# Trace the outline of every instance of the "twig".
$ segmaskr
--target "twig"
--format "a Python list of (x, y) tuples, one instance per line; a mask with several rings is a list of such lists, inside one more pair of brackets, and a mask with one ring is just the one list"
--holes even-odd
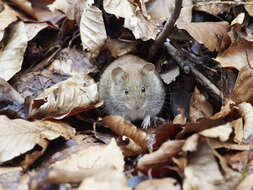
[(243, 2), (227, 1), (198, 1), (194, 3), (193, 6), (202, 6), (214, 4), (221, 4), (236, 5), (253, 5), (253, 2)]
[(194, 76), (197, 82), (208, 90), (213, 97), (218, 101), (221, 99), (221, 95), (222, 95), (221, 91), (207, 78), (194, 67), (192, 63), (188, 60), (184, 60), (182, 57), (178, 56), (177, 49), (172, 46), (169, 41), (169, 39), (168, 38), (166, 43), (165, 41), (165, 45), (169, 54), (170, 54), (180, 67), (183, 70), (188, 73), (191, 72)]
[(151, 59), (156, 53), (168, 36), (173, 32), (174, 26), (175, 23), (180, 14), (182, 6), (182, 0), (175, 0), (175, 7), (173, 12), (171, 16), (167, 21), (162, 31), (158, 36), (157, 38), (153, 43), (150, 49), (149, 50), (149, 58)]

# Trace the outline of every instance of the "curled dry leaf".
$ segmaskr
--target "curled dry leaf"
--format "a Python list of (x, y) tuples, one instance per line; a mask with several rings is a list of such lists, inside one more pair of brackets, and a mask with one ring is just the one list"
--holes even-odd
[(173, 66), (173, 68), (169, 70), (165, 73), (161, 73), (160, 76), (164, 83), (165, 82), (167, 84), (169, 84), (176, 80), (176, 78), (178, 75), (179, 77), (180, 71), (178, 66)]
[(213, 108), (211, 104), (207, 101), (206, 97), (202, 94), (200, 92), (198, 89), (199, 88), (195, 88), (194, 92), (191, 98), (190, 109), (190, 118), (192, 122), (196, 122), (199, 119), (204, 118), (208, 118), (212, 116), (213, 114)]
[(186, 124), (187, 118), (185, 116), (185, 110), (182, 108), (178, 108), (178, 110), (180, 113), (174, 117), (173, 122), (173, 124), (177, 124), (184, 125)]
[(200, 43), (205, 45), (210, 51), (220, 51), (226, 47), (230, 42), (226, 36), (227, 33), (229, 28), (229, 23), (224, 21), (222, 22), (205, 22), (181, 24), (182, 23), (177, 24), (178, 29), (183, 29), (187, 31), (194, 39)]
[(28, 41), (32, 40), (40, 31), (48, 27), (48, 23), (44, 22), (40, 23), (25, 23), (25, 27), (27, 38)]
[(87, 52), (91, 53), (91, 56), (96, 56), (99, 52), (100, 49), (104, 44), (107, 37), (104, 23), (102, 13), (103, 12), (96, 7), (97, 6), (92, 5), (88, 5), (83, 11), (81, 18), (80, 25), (80, 33), (83, 49)]
[(169, 161), (173, 156), (182, 151), (182, 146), (183, 146), (185, 141), (183, 140), (169, 140), (161, 145), (161, 147), (157, 150), (150, 154), (146, 154), (138, 161), (137, 168), (141, 170), (146, 170), (146, 171), (151, 167)]
[(156, 26), (154, 21), (150, 19), (148, 20), (142, 13), (135, 4), (130, 1), (126, 0), (104, 0), (103, 2), (103, 6), (106, 12), (112, 14), (113, 14), (117, 17), (121, 17), (125, 19), (124, 22), (124, 26), (132, 31), (136, 39), (141, 39), (147, 41), (145, 40), (155, 39), (156, 36), (159, 31)]
[(242, 118), (239, 118), (239, 119), (232, 121), (231, 124), (234, 129), (234, 139), (233, 137), (234, 142), (239, 143), (237, 144), (242, 144), (243, 142), (244, 131), (243, 128), (243, 122)]
[[(32, 149), (36, 144), (40, 144), (44, 139), (52, 140), (60, 136), (65, 133), (64, 128), (58, 124), (54, 124), (53, 126), (51, 122), (46, 122), (46, 125), (44, 121), (36, 122), (30, 122), (25, 120), (19, 119), (11, 120), (4, 116), (0, 116), (0, 143), (1, 141), (0, 148), (0, 163), (2, 163), (20, 155)], [(55, 125), (58, 127), (56, 131)], [(68, 136), (62, 135), (68, 137)], [(73, 137), (73, 132), (72, 135)]]
[(4, 48), (0, 50), (0, 77), (1, 77), (7, 81), (12, 78), (15, 74), (21, 70), (21, 66), (23, 61), (23, 57), (27, 46), (28, 41), (25, 29), (24, 24), (21, 20), (15, 24), (11, 30), (11, 32), (8, 37), (8, 43)]
[(97, 84), (87, 75), (77, 75), (73, 77), (59, 83), (47, 89), (34, 100), (32, 110), (30, 116), (34, 118), (42, 118), (53, 117), (57, 119), (63, 118), (72, 112), (78, 112), (78, 108), (83, 110), (88, 109), (92, 107), (93, 108), (98, 99)]
[(120, 149), (117, 145), (115, 141), (115, 139), (113, 139), (108, 145), (100, 144), (101, 145), (92, 143), (88, 144), (81, 144), (73, 146), (60, 153), (56, 153), (58, 157), (56, 161), (49, 166), (54, 170), (54, 169), (61, 170), (65, 170), (65, 172), (71, 171), (72, 172), (78, 172), (80, 168), (85, 169), (90, 169), (88, 168), (95, 169), (115, 169), (121, 172), (123, 171), (124, 165), (124, 159), (122, 153)]
[(55, 0), (52, 4), (48, 5), (48, 8), (53, 12), (57, 9), (62, 11), (70, 20), (74, 20), (75, 18), (75, 10), (76, 10), (74, 6), (76, 1), (74, 0), (75, 1), (61, 0)]
[(90, 73), (91, 72), (96, 72), (97, 70), (95, 66), (91, 64), (89, 60), (82, 54), (84, 53), (75, 48), (64, 48), (59, 54), (59, 55), (53, 62), (50, 66), (49, 69), (50, 70), (53, 72), (55, 72), (70, 76), (77, 75), (85, 75)]
[(15, 4), (26, 13), (36, 19), (37, 19), (36, 13), (35, 12), (32, 6), (32, 3), (30, 1), (26, 0), (9, 0), (11, 1)]
[[(224, 179), (219, 169), (219, 167), (213, 155), (211, 150), (208, 145), (204, 142), (200, 143), (199, 144), (198, 149), (196, 152), (190, 153), (188, 164), (184, 171), (185, 177), (183, 185), (183, 189), (186, 190), (202, 190), (204, 186), (205, 190), (216, 190), (220, 189), (219, 184), (221, 184), (222, 183)], [(208, 174), (207, 176), (207, 172), (208, 170)]]
[(212, 4), (197, 6), (194, 7), (194, 10), (203, 11), (209, 13), (213, 15), (216, 15), (224, 13), (226, 11), (230, 8), (230, 5), (228, 4), (214, 3)]
[(7, 26), (17, 20), (17, 15), (15, 11), (10, 8), (7, 4), (0, 4), (2, 7), (3, 5), (3, 9), (0, 13), (0, 41), (1, 41), (4, 35), (4, 31)]
[(133, 189), (131, 188), (127, 185), (127, 181), (125, 176), (123, 173), (116, 170), (109, 170), (105, 171), (103, 170), (99, 172), (98, 172), (93, 176), (84, 179), (77, 190), (91, 190), (89, 189), (96, 190), (102, 190), (100, 189), (107, 190), (116, 189), (125, 190), (129, 190)]
[(239, 104), (239, 112), (241, 113), (244, 123), (244, 143), (250, 143), (248, 142), (252, 141), (253, 135), (253, 109), (251, 104), (243, 102), (244, 103)]
[(117, 115), (110, 115), (112, 116), (107, 116), (103, 118), (102, 122), (110, 129), (115, 133), (120, 136), (124, 136), (128, 137), (134, 141), (136, 143), (141, 146), (144, 150), (148, 150), (150, 146), (149, 143), (149, 138), (145, 132), (136, 128), (136, 126), (125, 121), (126, 120), (122, 117)]
[(236, 190), (249, 190), (253, 189), (253, 174), (248, 174), (250, 175), (247, 175), (235, 189)]
[(146, 180), (140, 183), (135, 189), (136, 190), (144, 190), (142, 189), (149, 190), (155, 190), (153, 189), (161, 190), (165, 189), (174, 190), (181, 190), (181, 188), (178, 182), (173, 178), (165, 178), (161, 179), (154, 179)]
[(226, 123), (226, 124), (215, 127), (208, 129), (205, 130), (200, 132), (199, 134), (200, 134), (207, 137), (215, 138), (219, 138), (220, 141), (224, 142), (228, 140), (230, 136), (230, 135), (232, 132), (232, 128), (231, 123)]
[(198, 144), (199, 140), (199, 134), (195, 134), (187, 138), (184, 144), (182, 149), (184, 149), (182, 150), (186, 152), (188, 151), (192, 152), (197, 151)]
[[(253, 16), (253, 6), (251, 5), (244, 5), (245, 8), (248, 13), (252, 18)], [(248, 0), (248, 2), (253, 2), (253, 0)]]

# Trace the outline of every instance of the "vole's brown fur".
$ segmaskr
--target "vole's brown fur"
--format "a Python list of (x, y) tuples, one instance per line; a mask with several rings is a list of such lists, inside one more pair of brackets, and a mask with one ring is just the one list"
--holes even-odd
[(108, 114), (119, 115), (123, 116), (126, 119), (132, 121), (140, 119), (143, 119), (142, 127), (147, 128), (150, 124), (150, 119), (156, 116), (160, 111), (164, 103), (165, 99), (165, 90), (162, 82), (160, 78), (158, 73), (156, 72), (153, 64), (149, 63), (142, 59), (133, 55), (124, 55), (113, 62), (107, 67), (101, 76), (99, 84), (99, 94), (100, 98), (104, 100), (105, 108)]

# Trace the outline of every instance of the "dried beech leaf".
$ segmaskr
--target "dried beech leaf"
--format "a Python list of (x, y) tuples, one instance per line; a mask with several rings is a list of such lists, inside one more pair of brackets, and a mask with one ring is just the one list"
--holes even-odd
[[(252, 18), (253, 16), (253, 6), (251, 5), (244, 5), (245, 8), (248, 13)], [(249, 0), (246, 2), (253, 2), (253, 0)]]
[(179, 184), (176, 180), (177, 179), (171, 178), (165, 178), (161, 179), (154, 179), (146, 180), (140, 183), (135, 189), (136, 190), (144, 190), (142, 189), (149, 190), (155, 190), (153, 189), (161, 190), (165, 189), (174, 190), (181, 190), (181, 186)]
[(182, 149), (184, 149), (182, 150), (186, 152), (188, 151), (192, 152), (197, 151), (198, 143), (199, 139), (199, 135), (197, 134), (195, 134), (187, 138), (184, 145)]
[(149, 143), (149, 138), (146, 133), (141, 130), (137, 129), (134, 125), (127, 122), (125, 120), (123, 117), (116, 115), (110, 115), (112, 116), (107, 116), (103, 118), (102, 122), (110, 129), (115, 133), (120, 136), (124, 136), (128, 137), (134, 141), (136, 143), (141, 146), (144, 150), (148, 150), (150, 146)]
[(237, 41), (230, 46), (227, 50), (223, 52), (218, 54), (217, 58), (215, 60), (219, 62), (222, 66), (223, 67), (233, 67), (240, 71), (243, 67), (250, 65), (248, 64), (252, 65), (253, 55), (253, 43), (250, 43), (242, 39), (238, 39)]
[(228, 4), (212, 3), (214, 4), (210, 4), (199, 6), (194, 6), (194, 10), (203, 11), (211, 14), (214, 15), (222, 14), (230, 8), (230, 5)]
[(222, 47), (221, 46), (221, 41), (224, 37), (224, 36), (227, 32), (229, 28), (229, 23), (224, 21), (222, 22), (201, 22), (197, 23), (177, 24), (177, 26), (179, 29), (183, 29), (187, 31), (194, 39), (200, 43), (205, 45), (210, 51), (215, 51), (215, 50), (219, 51)]
[(145, 18), (145, 17), (140, 10), (137, 10), (137, 6), (134, 5), (134, 4), (127, 0), (104, 0), (103, 3), (104, 8), (107, 13), (113, 14), (117, 17), (121, 17), (125, 19), (124, 24), (124, 26), (132, 31), (136, 39), (141, 39), (145, 41), (147, 40), (154, 39), (159, 31), (155, 24), (153, 20)]
[(37, 18), (36, 14), (34, 10), (30, 1), (26, 0), (9, 0), (12, 1), (14, 3), (21, 9), (26, 13), (34, 18)]
[(81, 144), (70, 147), (69, 149), (72, 150), (71, 154), (62, 153), (60, 158), (54, 163), (49, 166), (55, 169), (68, 171), (77, 172), (80, 168), (84, 168), (103, 169), (108, 168), (115, 169), (122, 172), (124, 167), (124, 159), (122, 153), (120, 149), (117, 145), (114, 139), (108, 145), (88, 144)]
[(213, 108), (211, 104), (207, 101), (206, 97), (202, 94), (200, 92), (198, 89), (199, 88), (195, 88), (194, 92), (191, 98), (190, 111), (190, 117), (192, 122), (196, 122), (199, 119), (204, 118), (208, 118), (212, 116), (213, 114)]
[(0, 50), (0, 77), (1, 77), (7, 81), (12, 78), (13, 74), (14, 75), (21, 70), (21, 66), (23, 61), (23, 57), (27, 46), (27, 41), (29, 40), (27, 38), (25, 29), (24, 24), (22, 21), (20, 21), (16, 23), (12, 29), (10, 34), (9, 35), (8, 43), (4, 48)]
[(215, 139), (209, 139), (209, 140), (208, 144), (212, 147), (216, 149), (223, 148), (225, 148), (229, 150), (245, 151), (248, 151), (250, 147), (250, 145), (246, 144), (238, 144), (225, 142), (221, 142)]
[(187, 118), (185, 116), (185, 110), (180, 108), (178, 108), (178, 110), (180, 113), (174, 117), (173, 122), (173, 124), (177, 124), (184, 125), (186, 124)]
[(233, 138), (234, 142), (235, 142), (239, 144), (243, 143), (243, 138), (244, 134), (243, 127), (243, 122), (242, 118), (239, 118), (239, 119), (232, 121), (231, 124), (234, 129), (234, 140)]
[[(204, 186), (205, 190), (217, 190), (222, 188), (218, 186), (219, 182), (222, 183), (224, 179), (220, 171), (219, 172), (219, 167), (213, 155), (212, 154), (211, 150), (206, 143), (202, 142), (203, 143), (200, 143), (197, 151), (191, 154), (188, 165), (187, 166), (184, 171), (185, 177), (183, 185), (183, 189), (186, 190), (202, 190)], [(208, 171), (208, 176), (207, 174)]]
[(81, 17), (80, 26), (80, 33), (82, 44), (84, 50), (91, 53), (92, 54), (96, 55), (99, 53), (99, 49), (103, 46), (107, 37), (104, 23), (102, 15), (102, 11), (93, 5), (91, 5), (85, 8), (83, 12)]
[(45, 21), (44, 23), (25, 23), (25, 27), (27, 38), (28, 41), (32, 40), (40, 31), (48, 27), (48, 25)]
[(107, 190), (116, 189), (125, 190), (129, 190), (133, 189), (131, 188), (127, 185), (127, 181), (125, 176), (122, 172), (116, 171), (118, 170), (105, 171), (101, 170), (103, 171), (99, 172), (95, 175), (84, 179), (77, 190), (102, 190), (100, 189)]
[(62, 11), (62, 12), (66, 14), (66, 15), (70, 20), (74, 20), (75, 16), (75, 11), (76, 11), (74, 6), (75, 4), (76, 3), (72, 3), (76, 1), (60, 0), (55, 0), (52, 4), (48, 5), (48, 8), (53, 12), (57, 9)]
[(219, 138), (220, 141), (224, 142), (228, 140), (230, 135), (232, 132), (232, 128), (231, 123), (226, 123), (226, 124), (215, 127), (208, 129), (205, 130), (199, 133), (200, 134), (207, 137), (215, 138)]
[(10, 24), (17, 20), (17, 15), (15, 11), (10, 8), (7, 4), (3, 4), (3, 9), (0, 13), (0, 41), (2, 40), (4, 33), (5, 28)]
[(236, 190), (252, 190), (253, 188), (253, 174), (248, 174), (250, 175), (247, 175), (235, 189)]
[(251, 104), (247, 103), (244, 102), (244, 103), (239, 104), (239, 111), (241, 114), (243, 118), (244, 122), (244, 142), (247, 143), (251, 141), (253, 137), (253, 109)]
[[(0, 143), (1, 141), (0, 148), (0, 163), (7, 161), (24, 153), (32, 149), (36, 144), (40, 144), (41, 140), (44, 139), (52, 140), (56, 138), (65, 133), (61, 127), (55, 130), (51, 123), (46, 122), (46, 126), (43, 121), (37, 122), (31, 122), (20, 119), (11, 120), (4, 116), (0, 116)], [(59, 124), (54, 124), (57, 125)]]
[(180, 72), (179, 67), (177, 66), (175, 67), (174, 67), (166, 72), (167, 73), (161, 73), (160, 76), (164, 83), (165, 82), (167, 84), (169, 84), (176, 80), (176, 77), (179, 76)]
[(183, 146), (185, 141), (183, 140), (175, 140), (173, 141), (169, 140), (161, 145), (161, 147), (157, 150), (150, 154), (146, 154), (138, 161), (137, 168), (141, 170), (148, 170), (148, 169), (156, 164), (164, 163), (165, 162), (169, 161), (172, 157), (173, 156), (182, 151), (182, 146)]
[[(33, 104), (33, 108), (31, 112), (30, 116), (38, 118), (55, 117), (53, 118), (59, 119), (63, 118), (75, 109), (79, 108), (82, 109), (88, 109), (89, 106), (97, 102), (98, 98), (97, 85), (88, 75), (77, 75), (64, 81), (60, 82), (53, 86), (49, 88), (44, 90), (44, 92), (35, 99)], [(40, 104), (39, 106), (36, 104)]]

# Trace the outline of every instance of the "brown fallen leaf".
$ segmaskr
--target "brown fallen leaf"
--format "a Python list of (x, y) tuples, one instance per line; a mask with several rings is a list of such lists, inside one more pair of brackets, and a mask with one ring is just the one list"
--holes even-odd
[(124, 167), (124, 161), (122, 153), (120, 149), (117, 145), (114, 139), (108, 145), (96, 144), (92, 143), (86, 144), (79, 144), (71, 147), (67, 149), (62, 152), (56, 154), (49, 163), (49, 167), (55, 169), (68, 171), (75, 172), (79, 170), (79, 168), (88, 169), (90, 168), (95, 169), (115, 169), (122, 172)]
[(10, 0), (26, 13), (32, 17), (36, 19), (37, 19), (36, 13), (35, 12), (32, 6), (32, 3), (30, 1), (26, 0)]
[[(251, 5), (244, 5), (244, 7), (250, 16), (253, 17), (253, 6)], [(247, 2), (253, 2), (252, 0), (248, 0)]]
[(190, 153), (189, 157), (188, 164), (184, 171), (185, 176), (183, 184), (183, 189), (186, 190), (202, 190), (204, 186), (205, 190), (218, 190), (222, 188), (222, 184), (224, 181), (224, 179), (221, 172), (220, 173), (219, 167), (210, 149), (206, 143), (202, 141), (199, 145), (198, 149), (196, 152)]
[(111, 115), (103, 118), (102, 121), (104, 124), (105, 125), (115, 133), (120, 136), (124, 136), (128, 137), (134, 141), (136, 143), (141, 146), (144, 150), (148, 150), (151, 146), (150, 144), (150, 140), (146, 133), (144, 131), (137, 129), (137, 127), (132, 124), (128, 123), (123, 117), (116, 115)]
[(173, 124), (176, 124), (185, 125), (187, 121), (187, 118), (185, 116), (185, 110), (181, 108), (178, 108), (178, 110), (180, 113), (174, 117), (173, 122)]
[(236, 190), (249, 190), (253, 189), (253, 174), (249, 174), (251, 175), (246, 176), (241, 182), (235, 189)]
[(191, 152), (197, 151), (197, 149), (200, 137), (199, 134), (195, 134), (187, 138), (182, 148), (183, 151), (186, 152), (188, 151)]
[(195, 122), (199, 119), (204, 118), (208, 118), (212, 116), (213, 114), (213, 109), (212, 105), (211, 105), (203, 94), (202, 95), (198, 89), (199, 88), (195, 88), (195, 89), (191, 98), (190, 109), (190, 113), (189, 113), (191, 121), (194, 122)]
[(21, 68), (24, 56), (25, 51), (27, 46), (28, 40), (25, 29), (24, 23), (22, 21), (18, 21), (20, 22), (15, 23), (12, 28), (11, 31), (8, 36), (8, 42), (6, 46), (0, 50), (0, 77), (1, 77), (7, 81), (12, 78), (15, 74), (21, 70)]
[(160, 190), (168, 190), (166, 189), (175, 190), (181, 190), (181, 187), (177, 181), (173, 178), (163, 178), (161, 179), (154, 179), (146, 180), (140, 183), (135, 189), (138, 190), (144, 190), (142, 189), (149, 190), (155, 190), (153, 189)]
[(162, 163), (168, 162), (172, 157), (182, 151), (182, 147), (185, 141), (183, 140), (170, 140), (162, 144), (160, 148), (152, 153), (148, 154), (146, 154), (138, 161), (137, 168), (143, 171), (147, 171), (148, 169), (154, 167), (152, 166), (158, 165)]
[[(12, 159), (32, 149), (36, 144), (40, 145), (40, 143), (44, 143), (44, 139), (52, 140), (62, 135), (68, 138), (74, 134), (74, 128), (71, 135), (69, 137), (70, 130), (66, 136), (65, 135), (63, 126), (59, 124), (48, 122), (44, 123), (43, 121), (37, 122), (30, 122), (25, 120), (19, 119), (11, 120), (4, 116), (0, 116), (0, 143), (1, 141), (0, 148), (0, 163), (2, 163)], [(57, 126), (59, 128), (55, 130), (53, 125)]]
[(95, 104), (98, 100), (97, 85), (92, 78), (87, 75), (75, 75), (75, 76), (64, 81), (60, 82), (53, 86), (47, 89), (34, 100), (32, 109), (29, 117), (38, 118), (46, 118), (51, 117), (49, 118), (55, 117), (53, 118), (59, 119), (63, 118), (69, 114), (75, 109), (79, 108), (83, 110), (88, 109), (90, 105), (92, 109), (97, 106)]
[[(229, 23), (224, 21), (222, 22), (201, 22), (197, 23), (177, 24), (178, 29), (183, 29), (187, 31), (194, 39), (200, 43), (205, 45), (210, 51), (220, 51), (226, 47), (230, 42), (226, 37), (229, 27)], [(226, 45), (221, 46), (223, 42)]]

